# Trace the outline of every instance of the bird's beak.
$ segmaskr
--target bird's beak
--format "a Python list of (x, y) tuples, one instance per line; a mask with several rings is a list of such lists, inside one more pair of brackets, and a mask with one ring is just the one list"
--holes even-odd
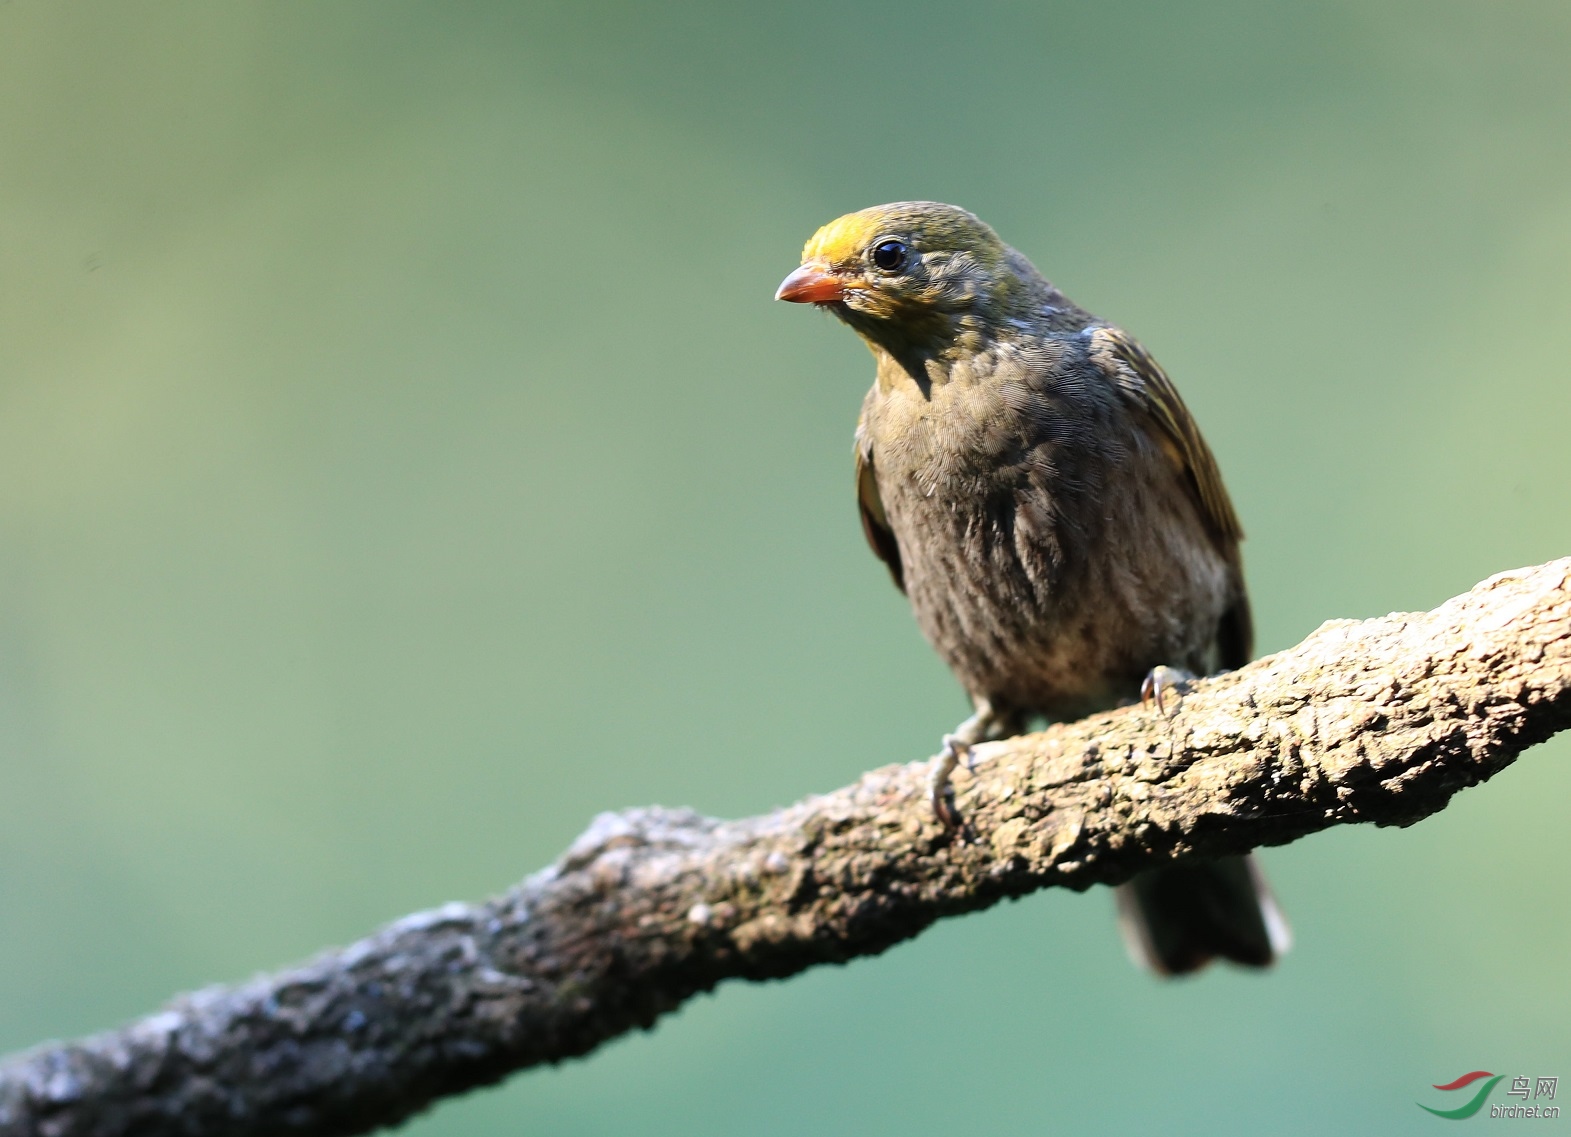
[(819, 263), (810, 262), (801, 266), (785, 278), (776, 293), (776, 299), (796, 303), (825, 303), (839, 301), (844, 297), (845, 289), (841, 280)]

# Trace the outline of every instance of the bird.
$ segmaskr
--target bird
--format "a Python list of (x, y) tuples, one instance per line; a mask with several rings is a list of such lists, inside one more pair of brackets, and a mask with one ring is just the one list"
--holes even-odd
[[(934, 812), (952, 829), (947, 776), (974, 745), (1023, 733), (1035, 721), (1065, 721), (1153, 697), (1166, 714), (1166, 692), (1192, 677), (1239, 668), (1252, 653), (1252, 624), (1239, 547), (1243, 532), (1212, 452), (1167, 374), (1133, 336), (1073, 303), (977, 216), (952, 204), (912, 200), (875, 206), (834, 219), (813, 234), (775, 298), (826, 309), (860, 336), (877, 362), (854, 435), (854, 482), (863, 535), (910, 603), (921, 631), (963, 685), (975, 712), (945, 738), (931, 790)], [(1137, 876), (1117, 889), (1119, 923), (1132, 958), (1160, 975), (1186, 975), (1219, 958), (1250, 967), (1268, 967), (1289, 947), (1291, 933), (1253, 854), (1210, 860), (1180, 859)]]

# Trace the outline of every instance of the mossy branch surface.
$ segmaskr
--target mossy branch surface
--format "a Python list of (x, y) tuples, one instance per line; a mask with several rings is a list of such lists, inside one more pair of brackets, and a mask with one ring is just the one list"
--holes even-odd
[(83, 1041), (43, 1046), (0, 1064), (0, 1137), (127, 1137), (355, 1134), (397, 1122), (437, 1100), (533, 1065), (579, 1056), (728, 979), (767, 980), (881, 951), (944, 918), (1043, 888), (1115, 883), (1178, 855), (1214, 856), (1285, 842), (1340, 823), (1410, 824), (1441, 809), (1455, 792), (1488, 779), (1528, 747), (1571, 725), (1571, 558), (1496, 576), (1432, 612), (1328, 623), (1295, 647), (1187, 688), (1166, 714), (1136, 706), (977, 749), (975, 769), (957, 771), (955, 804), (965, 825), (952, 835), (935, 821), (926, 794), (932, 760), (874, 770), (852, 785), (764, 816), (729, 822), (658, 807), (601, 815), (559, 861), (496, 899), (418, 913), (288, 971), (184, 996), (149, 1018)]

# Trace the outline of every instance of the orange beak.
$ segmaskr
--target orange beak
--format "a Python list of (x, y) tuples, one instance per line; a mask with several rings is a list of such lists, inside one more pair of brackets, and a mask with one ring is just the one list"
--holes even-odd
[(785, 278), (776, 293), (776, 299), (796, 303), (827, 303), (841, 300), (845, 293), (842, 281), (819, 264), (809, 262), (801, 266)]

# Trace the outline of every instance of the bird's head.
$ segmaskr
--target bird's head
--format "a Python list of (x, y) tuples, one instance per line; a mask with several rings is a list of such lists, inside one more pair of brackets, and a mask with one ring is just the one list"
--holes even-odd
[(805, 245), (801, 264), (780, 286), (775, 298), (800, 303), (814, 303), (834, 312), (868, 339), (885, 346), (940, 346), (968, 328), (1009, 318), (1028, 298), (1032, 283), (1022, 273), (1037, 277), (1025, 259), (1002, 243), (994, 231), (974, 215), (955, 206), (931, 202), (902, 202), (872, 207), (840, 217), (821, 228)]

